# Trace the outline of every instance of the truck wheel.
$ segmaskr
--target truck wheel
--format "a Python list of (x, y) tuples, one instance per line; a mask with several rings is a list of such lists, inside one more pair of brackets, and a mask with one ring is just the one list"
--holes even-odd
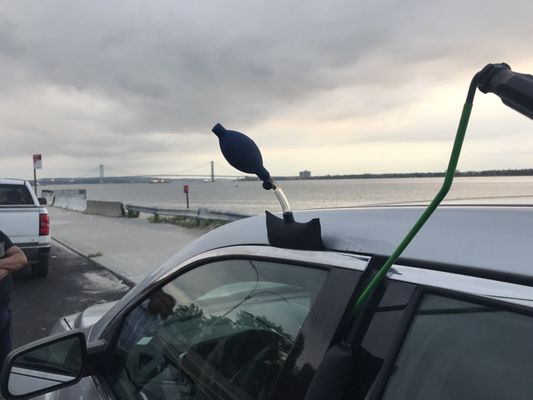
[(47, 276), (49, 264), (49, 257), (47, 256), (45, 257), (40, 257), (39, 262), (36, 264), (32, 264), (31, 267), (31, 274), (33, 278), (43, 278)]

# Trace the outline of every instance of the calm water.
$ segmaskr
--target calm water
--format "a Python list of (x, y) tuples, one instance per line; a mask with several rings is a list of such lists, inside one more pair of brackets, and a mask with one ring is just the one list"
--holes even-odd
[[(273, 193), (264, 190), (259, 182), (226, 181), (210, 182), (190, 182), (155, 184), (107, 184), (42, 186), (44, 190), (80, 188), (87, 189), (88, 199), (118, 201), (137, 205), (156, 206), (174, 208), (185, 208), (186, 202), (183, 185), (188, 183), (190, 190), (189, 196), (191, 208), (205, 207), (216, 209), (238, 211), (253, 214), (262, 213), (265, 209), (276, 211), (280, 209)], [(433, 198), (442, 184), (442, 178), (407, 178), (401, 179), (313, 180), (309, 181), (281, 181), (280, 184), (286, 194), (293, 209), (301, 209), (415, 202), (427, 202)], [(533, 202), (533, 177), (504, 177), (456, 178), (447, 199), (469, 199), (478, 203), (487, 202), (479, 199), (490, 199), (497, 202), (500, 197), (504, 203)]]

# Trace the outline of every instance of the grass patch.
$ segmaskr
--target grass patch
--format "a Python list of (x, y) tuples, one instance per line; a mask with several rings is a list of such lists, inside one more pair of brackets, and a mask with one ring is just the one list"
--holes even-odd
[(148, 217), (148, 221), (152, 223), (157, 223), (166, 222), (163, 220), (167, 217), (162, 217), (158, 214), (154, 214), (153, 216)]
[(88, 257), (91, 258), (99, 257), (103, 256), (103, 253), (99, 251), (95, 253), (92, 253), (88, 254)]
[(226, 220), (212, 219), (202, 219), (193, 217), (185, 216), (173, 216), (163, 217), (157, 214), (153, 215), (155, 216), (148, 217), (148, 220), (153, 223), (169, 223), (181, 226), (187, 228), (195, 228), (211, 230), (231, 222)]
[(138, 218), (140, 214), (138, 211), (128, 210), (127, 215), (128, 218)]

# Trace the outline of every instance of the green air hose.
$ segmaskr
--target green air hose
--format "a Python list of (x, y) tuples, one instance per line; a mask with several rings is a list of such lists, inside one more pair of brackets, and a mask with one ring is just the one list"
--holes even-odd
[(445, 197), (451, 187), (453, 181), (466, 131), (471, 112), (479, 73), (472, 80), (461, 116), (454, 143), (449, 162), (444, 181), (442, 187), (426, 209), (396, 249), (379, 270), (363, 291), (356, 301), (354, 311), (358, 310), (382, 279), (429, 218), (441, 202)]

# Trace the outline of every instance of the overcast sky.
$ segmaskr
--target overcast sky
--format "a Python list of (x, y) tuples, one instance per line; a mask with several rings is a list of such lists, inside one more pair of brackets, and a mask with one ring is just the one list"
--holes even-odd
[[(308, 168), (314, 175), (377, 172), (444, 171), (471, 76), (489, 62), (508, 62), (515, 71), (533, 73), (533, 1), (448, 0), (444, 1), (274, 0), (196, 0), (191, 2), (171, 0), (94, 0), (88, 1), (58, 0), (36, 1), (0, 1), (0, 176), (24, 178), (32, 177), (32, 153), (43, 153), (42, 177), (81, 176), (103, 163), (108, 175), (178, 173), (204, 164), (194, 173), (208, 173), (210, 160), (226, 166), (210, 128), (217, 122), (250, 135), (262, 149), (265, 165), (273, 175), (294, 175)], [(478, 93), (459, 169), (533, 168), (533, 121), (505, 107), (496, 96)]]

